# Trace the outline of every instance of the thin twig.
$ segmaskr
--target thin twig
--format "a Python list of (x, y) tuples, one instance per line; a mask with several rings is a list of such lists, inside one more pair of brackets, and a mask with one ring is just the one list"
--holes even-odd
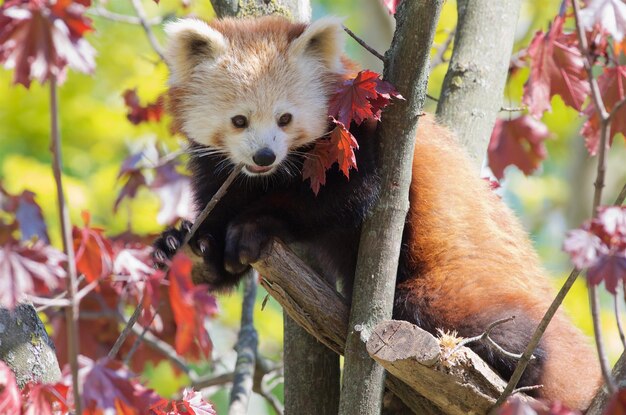
[(284, 407), (280, 401), (276, 396), (271, 393), (271, 389), (262, 386), (260, 390), (255, 391), (267, 401), (278, 415), (284, 415)]
[(131, 3), (136, 13), (140, 23), (144, 30), (151, 45), (153, 49), (159, 56), (161, 60), (165, 61), (165, 59), (162, 48), (156, 38), (148, 21), (144, 10), (140, 0), (131, 0)]
[[(598, 162), (593, 201), (592, 215), (595, 217), (601, 198), (602, 190), (604, 186), (604, 177), (606, 169), (606, 147), (608, 140), (608, 124), (615, 111), (607, 113), (597, 82), (594, 78), (589, 58), (587, 40), (579, 16), (579, 6), (576, 1), (572, 1), (579, 45), (592, 94), (592, 100), (601, 121), (601, 141), (598, 154)], [(532, 337), (505, 389), (496, 402), (495, 407), (502, 405), (515, 388), (530, 361), (530, 357), (536, 348), (548, 325), (581, 272), (582, 271), (575, 268), (571, 272), (569, 276), (539, 324)], [(609, 370), (605, 352), (602, 347), (602, 343), (599, 322), (596, 315), (594, 319), (594, 333), (603, 375), (610, 392), (614, 392), (615, 384)], [(614, 204), (621, 205), (626, 197), (626, 184)], [(597, 297), (594, 293), (595, 289), (591, 288), (590, 294), (592, 313), (595, 306), (594, 302)]]
[(606, 121), (607, 121), (608, 124), (625, 103), (626, 105), (626, 98), (624, 98), (616, 103), (611, 110)]
[(614, 309), (616, 321), (617, 326), (619, 334), (624, 350), (626, 350), (626, 337), (624, 333), (619, 304), (622, 301), (620, 299), (624, 297), (620, 294), (623, 294), (624, 285), (622, 284), (620, 289), (618, 285), (619, 292), (614, 296)]
[(181, 246), (185, 246), (188, 243), (210, 213), (226, 193), (229, 187), (243, 168), (243, 164), (238, 164), (233, 170), (222, 185), (207, 204), (203, 210), (194, 221), (194, 223)]
[(108, 354), (108, 359), (114, 359), (123, 344), (128, 336), (131, 332), (134, 325), (140, 316), (143, 310), (143, 306), (144, 296), (142, 295), (141, 299), (140, 299), (136, 308), (117, 339)]
[(456, 27), (449, 31), (447, 37), (442, 44), (439, 45), (436, 49), (437, 51), (435, 55), (432, 59), (430, 65), (431, 70), (437, 66), (448, 61), (444, 56), (447, 51), (452, 43), (455, 37)]
[(194, 386), (198, 380), (198, 376), (188, 363), (178, 354), (172, 346), (157, 337), (150, 331), (146, 331), (140, 326), (129, 326), (125, 317), (120, 313), (111, 309), (104, 309), (106, 310), (95, 312), (81, 312), (80, 318), (88, 320), (103, 318), (114, 318), (131, 329), (134, 335), (143, 336), (141, 340), (150, 347), (161, 354), (168, 359), (184, 372), (189, 378)]
[(493, 329), (498, 326), (511, 321), (515, 319), (515, 315), (510, 317), (504, 318), (496, 321), (490, 324), (482, 334), (472, 337), (461, 340), (456, 346), (448, 355), (449, 356), (453, 355), (462, 347), (474, 342), (486, 342), (490, 346), (497, 352), (503, 356), (515, 359), (520, 359), (523, 355), (512, 353), (506, 350), (492, 339), (491, 340), (490, 334)]
[(526, 107), (501, 107), (500, 111), (503, 112), (521, 112), (526, 110), (528, 108)]
[(383, 62), (385, 62), (385, 57), (366, 43), (366, 42), (359, 37), (353, 32), (344, 25), (343, 24), (343, 28), (346, 33), (353, 38), (356, 42), (373, 55), (379, 59)]
[[(236, 166), (218, 190), (213, 196), (201, 213), (196, 219), (191, 229), (187, 235), (184, 242), (179, 249), (187, 244), (212, 210), (226, 193), (229, 187), (240, 172), (244, 166), (241, 164)], [(115, 356), (131, 330), (136, 331), (133, 327), (143, 309), (143, 297), (142, 297), (131, 317), (117, 339), (113, 347), (109, 353), (109, 357)], [(163, 271), (167, 273), (168, 269), (167, 267)]]
[(141, 333), (136, 339), (131, 348), (128, 352), (124, 358), (124, 365), (128, 366), (132, 357), (139, 347), (153, 322), (157, 315), (157, 309), (153, 313), (152, 317)]
[(512, 395), (520, 393), (525, 393), (543, 388), (545, 386), (543, 385), (532, 385), (530, 386), (524, 386), (513, 390)]
[(214, 386), (219, 386), (233, 382), (234, 376), (235, 376), (234, 372), (223, 373), (223, 374), (207, 376), (198, 378), (195, 382), (192, 383), (192, 387), (196, 390), (199, 390)]
[[(583, 60), (592, 92), (593, 101), (596, 110), (600, 117), (601, 123), (601, 131), (600, 142), (598, 152), (598, 162), (594, 193), (592, 212), (594, 218), (597, 214), (597, 210), (601, 202), (602, 191), (604, 187), (606, 170), (607, 166), (606, 156), (610, 130), (609, 125), (611, 117), (615, 112), (607, 113), (597, 82), (593, 74), (593, 70), (588, 48), (586, 35), (581, 22), (579, 6), (577, 1), (572, 1), (580, 52), (583, 56)], [(589, 284), (589, 293), (596, 346), (603, 376), (610, 394), (616, 393), (617, 387), (612, 375), (603, 341), (601, 327), (599, 319), (599, 309), (597, 289), (595, 285)]]
[[(121, 14), (116, 13), (111, 11), (100, 5), (97, 5), (90, 10), (89, 14), (115, 22), (128, 24), (133, 25), (141, 25), (141, 21), (138, 17), (129, 15)], [(153, 26), (160, 26), (163, 22), (163, 18), (159, 17), (153, 19), (147, 20), (148, 25)]]
[(39, 305), (42, 307), (37, 307), (35, 311), (40, 312), (50, 307), (68, 307), (71, 303), (67, 298), (63, 298), (67, 295), (67, 290), (61, 294), (53, 298), (40, 297), (32, 295), (28, 295), (26, 298), (27, 300), (35, 305)]
[(76, 296), (78, 282), (70, 223), (69, 210), (65, 200), (62, 178), (61, 140), (58, 122), (59, 118), (56, 76), (52, 75), (50, 83), (51, 142), (52, 166), (57, 192), (63, 246), (67, 261), (68, 282), (67, 297), (70, 306), (66, 307), (68, 354), (72, 379), (73, 393), (76, 413), (81, 414), (82, 410), (81, 391), (78, 376), (79, 367), (78, 362), (79, 347), (78, 336), (78, 303)]

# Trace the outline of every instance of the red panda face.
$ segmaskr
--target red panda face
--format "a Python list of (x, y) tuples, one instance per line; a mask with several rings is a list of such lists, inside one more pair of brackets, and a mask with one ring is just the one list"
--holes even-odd
[(335, 17), (320, 20), (308, 26), (291, 23), (282, 18), (268, 17), (257, 19), (238, 20), (230, 19), (213, 22), (210, 26), (200, 20), (186, 19), (169, 24), (166, 29), (169, 39), (166, 57), (170, 70), (170, 93), (173, 104), (171, 108), (176, 124), (189, 139), (207, 147), (207, 154), (219, 153), (235, 164), (243, 163), (245, 173), (251, 176), (272, 174), (283, 164), (291, 152), (316, 140), (327, 132), (328, 122), (327, 112), (328, 100), (338, 76), (345, 72), (341, 62), (343, 33), (341, 24)]

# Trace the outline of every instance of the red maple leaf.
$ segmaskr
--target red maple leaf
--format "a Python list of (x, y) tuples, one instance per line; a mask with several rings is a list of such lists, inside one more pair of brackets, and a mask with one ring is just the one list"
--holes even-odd
[(150, 408), (151, 412), (157, 415), (185, 415), (189, 414), (202, 415), (217, 415), (212, 405), (203, 399), (201, 393), (197, 392), (192, 389), (184, 389), (182, 398), (178, 400), (171, 400), (162, 399)]
[(177, 353), (183, 355), (193, 350), (192, 347), (196, 342), (203, 354), (208, 357), (212, 349), (212, 342), (204, 326), (204, 318), (215, 315), (217, 311), (217, 304), (215, 298), (208, 294), (208, 288), (204, 285), (194, 286), (191, 277), (192, 261), (182, 254), (177, 254), (172, 260), (169, 272), (169, 297), (177, 327), (175, 346)]
[(302, 172), (304, 181), (309, 178), (313, 192), (317, 195), (321, 186), (326, 183), (326, 171), (337, 161), (340, 170), (349, 178), (349, 169), (357, 168), (356, 157), (354, 151), (359, 147), (355, 138), (348, 129), (352, 122), (358, 125), (367, 119), (379, 121), (383, 109), (391, 102), (392, 98), (404, 99), (396, 90), (393, 85), (380, 79), (378, 74), (367, 69), (358, 73), (354, 79), (349, 79), (342, 82), (337, 91), (330, 99), (328, 113), (335, 126), (327, 138), (319, 139), (304, 161)]
[(14, 374), (11, 370), (4, 362), (0, 361), (0, 414), (21, 414), (21, 407), (20, 392), (18, 388)]
[(60, 415), (69, 413), (68, 402), (68, 394), (70, 387), (62, 383), (50, 384), (32, 383), (28, 383), (22, 392), (24, 399), (24, 410), (23, 415)]
[(498, 180), (504, 177), (504, 169), (510, 165), (515, 165), (528, 175), (538, 168), (542, 160), (546, 158), (547, 152), (544, 142), (550, 135), (548, 129), (544, 124), (530, 116), (525, 115), (512, 120), (497, 120), (492, 133), (488, 150), (489, 166)]
[(564, 243), (564, 251), (570, 254), (571, 259), (575, 266), (580, 269), (587, 268), (587, 278), (590, 285), (598, 285), (604, 281), (606, 289), (615, 295), (617, 286), (620, 281), (626, 281), (626, 207), (622, 206), (600, 207), (597, 217), (584, 223), (580, 228), (569, 232)]
[[(598, 79), (598, 85), (606, 110), (610, 113), (618, 104), (621, 105), (616, 111), (611, 120), (609, 131), (609, 146), (615, 135), (619, 133), (626, 134), (626, 106), (621, 103), (626, 97), (625, 84), (626, 86), (626, 66), (618, 66), (611, 68), (605, 68), (603, 72)], [(600, 137), (601, 123), (593, 102), (590, 102), (583, 112), (589, 117), (583, 126), (581, 133), (585, 138), (585, 144), (590, 154), (595, 155), (599, 147)]]
[(572, 34), (563, 34), (563, 27), (564, 17), (557, 16), (547, 33), (537, 32), (528, 49), (528, 56), (530, 60), (530, 75), (524, 89), (523, 103), (528, 105), (530, 113), (536, 118), (540, 118), (545, 111), (551, 109), (550, 99), (555, 95), (560, 95), (566, 104), (576, 109), (580, 110), (590, 90), (583, 59), (578, 48), (576, 37)]
[(0, 8), (0, 61), (9, 69), (15, 69), (14, 82), (29, 87), (31, 80), (36, 78), (41, 84), (55, 76), (61, 83), (64, 79), (67, 65), (80, 72), (91, 73), (95, 66), (94, 59), (95, 51), (83, 37), (85, 32), (92, 30), (91, 21), (83, 15), (90, 1), (56, 0), (8, 0)]
[(374, 119), (379, 120), (381, 109), (388, 105), (392, 97), (402, 99), (401, 96), (390, 83), (379, 79), (380, 74), (367, 70), (358, 73), (354, 79), (345, 80), (340, 86), (337, 91), (330, 99), (328, 115), (336, 119), (345, 126), (349, 127), (352, 121), (358, 125), (367, 119)]
[(164, 113), (164, 97), (160, 95), (154, 103), (150, 103), (144, 106), (141, 105), (137, 93), (137, 89), (127, 89), (123, 94), (125, 104), (128, 108), (127, 118), (132, 124), (136, 125), (143, 122), (160, 121)]
[(344, 125), (339, 122), (338, 121), (336, 126), (330, 134), (330, 147), (333, 151), (331, 153), (331, 159), (332, 161), (336, 160), (341, 171), (349, 178), (349, 170), (352, 168), (357, 169), (355, 152), (353, 151), (359, 148), (358, 144), (354, 136), (346, 129)]
[(97, 415), (110, 412), (122, 415), (140, 415), (148, 412), (149, 406), (153, 403), (151, 398), (154, 394), (136, 381), (135, 376), (120, 362), (107, 359), (102, 359), (96, 362), (81, 355), (79, 361), (81, 368), (79, 372), (79, 377), (83, 386), (83, 399), (85, 403), (84, 415)]
[(0, 247), (0, 296), (0, 306), (12, 309), (27, 294), (47, 295), (60, 287), (65, 275), (65, 271), (61, 264), (65, 260), (65, 256), (54, 248), (39, 241), (34, 244), (28, 245), (10, 243)]
[(316, 196), (321, 188), (326, 182), (326, 171), (335, 161), (330, 158), (331, 150), (329, 140), (323, 139), (316, 142), (312, 150), (309, 151), (303, 164), (302, 173), (303, 181), (310, 180), (311, 189), (312, 189)]
[(103, 235), (103, 229), (94, 227), (90, 227), (90, 216), (88, 212), (83, 212), (83, 220), (85, 225), (83, 228), (73, 227), (73, 235), (76, 267), (79, 272), (83, 274), (88, 282), (92, 282), (100, 278), (110, 275), (112, 268), (112, 260), (113, 254), (110, 241)]

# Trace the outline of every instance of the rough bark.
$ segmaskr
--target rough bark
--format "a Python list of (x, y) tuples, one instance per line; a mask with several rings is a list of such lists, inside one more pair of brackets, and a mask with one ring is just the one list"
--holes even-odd
[(431, 334), (408, 322), (391, 320), (379, 323), (375, 328), (367, 343), (368, 353), (389, 372), (410, 386), (439, 407), (446, 413), (459, 415), (470, 414), (486, 414), (507, 385), (495, 372), (470, 349), (463, 347), (454, 352), (454, 360), (443, 357), (439, 343)]
[(417, 2), (403, 1), (396, 14), (396, 29), (391, 47), (386, 54), (384, 78), (393, 84), (404, 97), (406, 101), (397, 101), (384, 114), (379, 130), (378, 166), (381, 178), (381, 192), (380, 199), (363, 224), (356, 270), (344, 368), (339, 414), (379, 415), (381, 411), (384, 380), (384, 369), (370, 358), (366, 351), (364, 342), (369, 332), (379, 321), (391, 318), (401, 240), (406, 216), (409, 206), (408, 194), (411, 178), (414, 143), (417, 125), (426, 95), (426, 88), (429, 71), (429, 55), (443, 0), (430, 0)]
[(311, 16), (311, 8), (309, 0), (210, 0), (218, 17), (224, 17), (228, 16), (235, 17), (255, 17), (273, 14), (283, 15), (295, 21), (306, 22), (310, 20)]
[[(287, 314), (300, 326), (322, 343), (338, 354), (343, 354), (348, 328), (348, 318), (349, 308), (344, 298), (337, 293), (335, 289), (303, 262), (291, 251), (279, 242), (273, 242), (261, 260), (254, 264), (254, 268), (262, 275), (261, 283), (266, 289), (281, 305)], [(416, 414), (439, 414), (444, 413), (429, 401), (424, 398), (417, 392), (394, 376), (387, 376), (385, 385), (397, 396)], [(437, 391), (446, 397), (447, 391), (443, 389)]]
[(0, 309), (0, 360), (4, 361), (14, 372), (20, 388), (29, 382), (55, 383), (61, 379), (61, 374), (55, 352), (55, 348), (33, 306), (28, 304), (19, 304), (13, 312), (6, 309)]
[(257, 276), (255, 272), (250, 272), (246, 279), (244, 289), (244, 297), (242, 303), (242, 310), (241, 325), (236, 346), (237, 358), (234, 374), (234, 378), (230, 398), (229, 415), (247, 415), (249, 399), (252, 392), (257, 354), (258, 337), (253, 318), (257, 287), (256, 280)]
[[(284, 312), (284, 327), (285, 335), (290, 337), (284, 343), (284, 392), (285, 414), (337, 415), (339, 405), (340, 375), (339, 356), (313, 337)], [(324, 395), (325, 391), (333, 391), (328, 395)], [(310, 389), (313, 387), (322, 389)]]
[(519, 12), (521, 0), (457, 0), (458, 20), (453, 50), (448, 71), (445, 77), (437, 109), (438, 119), (455, 132), (460, 142), (466, 149), (473, 160), (478, 174), (482, 165), (496, 117), (502, 106), (504, 90)]

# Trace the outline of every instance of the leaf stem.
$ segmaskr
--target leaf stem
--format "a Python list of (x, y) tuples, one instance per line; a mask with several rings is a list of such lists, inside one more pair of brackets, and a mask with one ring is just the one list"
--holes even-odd
[(79, 348), (78, 335), (78, 308), (79, 302), (76, 298), (78, 284), (71, 230), (71, 223), (69, 215), (69, 209), (66, 203), (62, 180), (62, 167), (61, 144), (56, 76), (53, 75), (50, 80), (50, 106), (51, 128), (51, 141), (50, 150), (52, 154), (52, 167), (56, 187), (62, 237), (64, 251), (67, 258), (68, 285), (67, 296), (70, 305), (65, 308), (66, 313), (67, 327), (68, 354), (71, 373), (76, 414), (82, 414), (81, 390), (78, 375), (79, 368), (78, 361)]
[(625, 336), (621, 317), (619, 304), (621, 296), (619, 294), (623, 294), (624, 286), (622, 283), (620, 292), (614, 296), (614, 310), (616, 321), (617, 326), (619, 334), (624, 350), (626, 350), (626, 336)]

